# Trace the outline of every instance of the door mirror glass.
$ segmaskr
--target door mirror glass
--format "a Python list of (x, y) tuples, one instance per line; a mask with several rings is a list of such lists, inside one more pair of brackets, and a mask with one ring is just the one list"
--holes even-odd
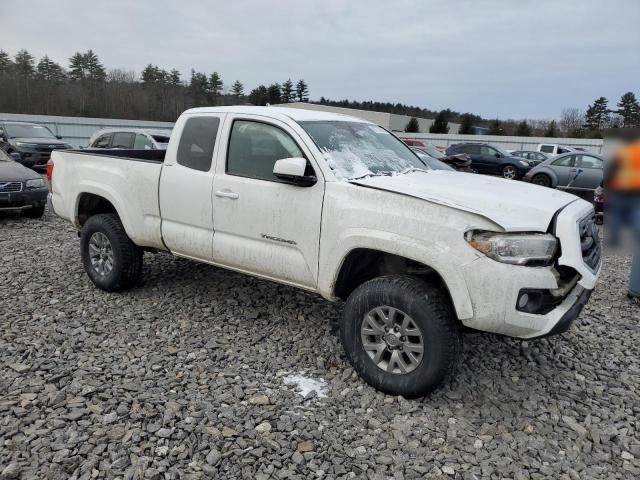
[(493, 155), (497, 158), (501, 158), (503, 156), (499, 153), (497, 152)]
[(275, 177), (288, 183), (301, 186), (310, 186), (316, 183), (317, 180), (315, 176), (305, 176), (305, 172), (307, 167), (307, 159), (295, 157), (282, 159), (276, 161), (273, 168), (273, 173)]

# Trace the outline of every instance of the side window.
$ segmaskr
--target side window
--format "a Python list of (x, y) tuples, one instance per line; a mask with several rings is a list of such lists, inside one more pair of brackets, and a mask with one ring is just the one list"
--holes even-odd
[(535, 160), (542, 161), (546, 160), (546, 157), (543, 155), (539, 153), (536, 153), (535, 156)]
[(192, 117), (187, 120), (183, 129), (178, 148), (177, 157), (177, 163), (191, 169), (202, 171), (209, 171), (211, 167), (214, 147), (220, 122), (219, 117)]
[(552, 145), (542, 145), (540, 149), (541, 152), (548, 153), (554, 153), (554, 146)]
[(486, 146), (481, 146), (480, 149), (480, 154), (484, 156), (496, 156), (494, 155), (498, 152), (496, 150), (490, 147)]
[(133, 148), (137, 150), (151, 150), (154, 148), (153, 143), (146, 135), (140, 134), (136, 134), (135, 140)]
[(588, 155), (578, 155), (578, 160), (576, 166), (583, 168), (590, 169), (602, 169), (603, 165), (602, 161), (598, 158)]
[(280, 159), (298, 157), (304, 157), (303, 153), (291, 136), (281, 129), (272, 125), (252, 121), (236, 120), (233, 125), (232, 131), (230, 136), (226, 170), (228, 174), (272, 181), (280, 181), (273, 174), (273, 168), (276, 161)]
[(555, 160), (552, 164), (552, 165), (557, 166), (570, 167), (574, 166), (575, 162), (575, 155), (568, 155)]
[(464, 146), (461, 150), (465, 153), (469, 154), (470, 155), (479, 155), (480, 153), (480, 146), (478, 145), (466, 145), (468, 146)]
[(112, 136), (112, 134), (106, 134), (101, 136), (96, 140), (95, 140), (92, 146), (92, 148), (109, 148), (110, 143)]
[(132, 149), (133, 147), (135, 135), (134, 133), (122, 132), (117, 132), (113, 134), (113, 139), (111, 148), (126, 149)]

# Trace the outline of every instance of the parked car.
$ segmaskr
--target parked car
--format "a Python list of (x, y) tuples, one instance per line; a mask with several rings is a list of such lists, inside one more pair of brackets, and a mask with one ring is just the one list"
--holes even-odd
[(21, 211), (26, 217), (36, 218), (41, 217), (44, 213), (47, 200), (48, 190), (47, 184), (43, 178), (35, 172), (19, 163), (15, 160), (19, 155), (16, 151), (11, 154), (0, 148), (0, 211)]
[(538, 165), (549, 158), (551, 156), (541, 152), (521, 150), (511, 151), (511, 155), (522, 158), (526, 160), (534, 163), (534, 165)]
[(62, 137), (54, 135), (48, 127), (34, 123), (5, 121), (0, 121), (0, 147), (4, 148), (7, 153), (19, 153), (19, 158), (18, 162), (27, 167), (34, 169), (44, 169), (50, 157), (53, 150), (68, 149), (74, 148), (70, 144), (60, 141)]
[(604, 160), (601, 156), (590, 153), (567, 153), (549, 159), (538, 165), (527, 173), (525, 180), (538, 185), (572, 191), (574, 193), (583, 193), (592, 194), (603, 180), (603, 172)]
[(462, 153), (451, 155), (447, 155), (438, 150), (437, 148), (431, 145), (428, 145), (424, 147), (411, 147), (412, 150), (417, 153), (429, 157), (447, 165), (456, 170), (473, 173), (473, 171), (470, 167), (471, 163), (471, 159), (469, 155)]
[(555, 156), (553, 155), (558, 155), (573, 152), (577, 149), (565, 145), (555, 144), (539, 144), (536, 151), (550, 155)]
[(446, 151), (447, 155), (453, 155), (461, 153), (468, 154), (471, 158), (471, 167), (479, 173), (499, 175), (507, 179), (518, 179), (523, 177), (533, 166), (532, 162), (510, 155), (494, 146), (480, 143), (461, 143), (450, 146)]
[(79, 229), (81, 261), (88, 276), (99, 289), (113, 291), (131, 288), (141, 275), (144, 250), (162, 251), (314, 292), (331, 301), (345, 299), (340, 334), (349, 361), (362, 378), (383, 392), (414, 398), (428, 394), (452, 373), (462, 350), (462, 327), (530, 339), (566, 331), (586, 303), (601, 271), (601, 250), (591, 204), (566, 193), (518, 182), (451, 171), (425, 171), (423, 163), (405, 144), (381, 127), (354, 117), (301, 109), (231, 106), (189, 109), (178, 119), (167, 151), (112, 150), (55, 152), (52, 197), (55, 212)]
[(418, 149), (414, 147), (410, 148), (415, 152), (418, 157), (431, 169), (436, 170), (441, 170), (454, 171), (456, 170), (447, 164), (428, 155), (424, 153)]
[(113, 129), (105, 129), (95, 132), (89, 140), (87, 148), (93, 149), (100, 148), (146, 150), (166, 150), (170, 136), (170, 131), (165, 130), (131, 129), (115, 128)]

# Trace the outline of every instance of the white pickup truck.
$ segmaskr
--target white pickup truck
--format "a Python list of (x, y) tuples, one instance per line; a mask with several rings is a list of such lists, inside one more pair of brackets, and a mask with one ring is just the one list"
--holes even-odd
[(87, 150), (53, 152), (52, 203), (56, 213), (79, 228), (82, 261), (89, 278), (101, 289), (112, 291), (131, 287), (141, 275), (144, 250), (162, 251), (316, 292), (329, 301), (345, 300), (340, 334), (348, 359), (365, 380), (382, 391), (411, 398), (428, 394), (453, 372), (461, 352), (462, 330), (473, 329), (527, 339), (563, 332), (579, 314), (595, 285), (601, 269), (601, 249), (592, 206), (572, 195), (525, 183), (452, 171), (431, 171), (409, 148), (383, 128), (356, 118), (322, 112), (274, 107), (220, 107), (187, 110), (177, 121), (167, 151)]

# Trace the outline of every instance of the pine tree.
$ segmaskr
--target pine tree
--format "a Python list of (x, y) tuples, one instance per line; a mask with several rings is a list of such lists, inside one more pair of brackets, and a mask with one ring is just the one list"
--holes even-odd
[(248, 97), (249, 102), (254, 105), (263, 106), (268, 102), (268, 93), (267, 89), (264, 85), (260, 85), (251, 91)]
[(289, 79), (283, 83), (281, 91), (281, 102), (284, 103), (290, 103), (293, 99), (293, 82)]
[(429, 131), (431, 133), (447, 134), (449, 130), (447, 115), (447, 111), (441, 110), (437, 115), (432, 125), (430, 126)]
[(492, 120), (489, 126), (489, 129), (488, 134), (491, 135), (504, 135), (505, 133), (500, 120), (496, 118), (496, 119)]
[(181, 74), (177, 69), (173, 69), (169, 72), (168, 81), (169, 83), (174, 86), (179, 86), (181, 83)]
[(557, 121), (553, 120), (548, 124), (546, 131), (545, 129), (544, 136), (547, 137), (557, 137), (557, 127), (556, 122)]
[(239, 99), (240, 97), (244, 96), (244, 87), (242, 83), (238, 80), (236, 80), (233, 84), (231, 88), (231, 94), (237, 98), (235, 99)]
[(633, 92), (628, 92), (623, 94), (617, 105), (619, 107), (616, 113), (618, 113), (622, 118), (622, 127), (630, 127), (640, 125), (640, 106)]
[(78, 81), (84, 81), (87, 77), (85, 61), (83, 54), (77, 51), (69, 60), (69, 76), (71, 80)]
[(0, 78), (2, 78), (8, 74), (12, 66), (12, 62), (10, 57), (6, 51), (0, 49)]
[(192, 69), (191, 72), (191, 78), (189, 86), (189, 90), (193, 99), (195, 106), (201, 106), (206, 104), (208, 95), (208, 80), (205, 74), (196, 71)]
[(275, 83), (270, 85), (267, 89), (268, 101), (269, 104), (277, 104), (281, 103), (281, 87), (279, 83)]
[(38, 78), (42, 79), (49, 82), (58, 83), (62, 82), (65, 78), (65, 73), (61, 66), (55, 62), (53, 62), (46, 54), (38, 64), (36, 68)]
[(515, 134), (517, 136), (522, 136), (526, 137), (531, 136), (531, 129), (525, 119), (518, 124)]
[(404, 131), (408, 133), (419, 133), (419, 123), (417, 119), (418, 118), (412, 117), (409, 121), (405, 127)]
[(594, 101), (594, 103), (588, 107), (585, 117), (585, 127), (589, 130), (594, 130), (598, 131), (605, 127), (609, 121), (610, 117), (610, 113), (608, 107), (608, 100), (604, 97), (600, 97)]
[(16, 73), (20, 76), (27, 78), (32, 77), (35, 72), (34, 61), (34, 57), (25, 49), (21, 49), (15, 56), (14, 61)]
[(98, 57), (90, 48), (84, 55), (84, 62), (87, 74), (87, 79), (91, 81), (97, 82), (101, 82), (105, 81), (106, 77), (106, 73), (104, 67), (100, 62)]
[(302, 79), (301, 79), (297, 82), (296, 87), (296, 95), (297, 101), (302, 102), (308, 102), (309, 98), (309, 95), (308, 86), (304, 80)]
[(473, 134), (473, 117), (470, 113), (465, 113), (460, 117), (461, 121), (460, 128), (458, 134), (466, 134), (468, 135)]
[(223, 84), (221, 77), (218, 72), (214, 72), (210, 75), (208, 87), (210, 95), (212, 99), (212, 104), (216, 105), (218, 97), (222, 94)]
[(148, 87), (154, 84), (159, 81), (160, 77), (160, 71), (158, 67), (151, 64), (148, 64), (143, 70), (141, 74), (141, 79), (144, 86)]

